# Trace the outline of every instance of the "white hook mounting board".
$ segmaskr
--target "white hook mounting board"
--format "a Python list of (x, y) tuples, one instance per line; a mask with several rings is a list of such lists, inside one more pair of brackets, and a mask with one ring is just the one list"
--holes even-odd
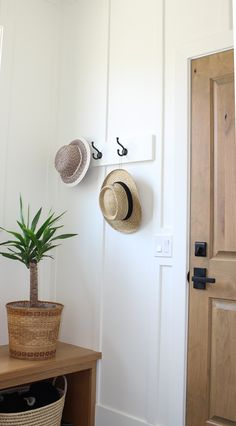
[[(94, 140), (94, 144), (97, 149), (102, 152), (103, 155), (101, 159), (95, 160), (91, 156), (91, 166), (95, 167), (102, 166), (114, 165), (128, 163), (148, 161), (151, 161), (155, 159), (155, 149), (156, 135), (146, 135), (142, 136), (138, 136), (130, 137), (119, 137), (119, 142), (128, 150), (128, 154), (124, 156), (119, 156), (116, 149), (119, 149), (121, 153), (122, 149), (117, 143), (116, 138), (102, 143), (98, 140)], [(91, 147), (91, 152), (97, 155), (96, 151)]]

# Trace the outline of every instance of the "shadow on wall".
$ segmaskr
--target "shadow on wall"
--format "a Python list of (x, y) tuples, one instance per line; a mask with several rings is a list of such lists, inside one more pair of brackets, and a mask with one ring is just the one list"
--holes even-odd
[(141, 230), (145, 227), (152, 221), (153, 217), (154, 206), (153, 197), (153, 191), (152, 189), (146, 181), (138, 179), (136, 179), (136, 182), (139, 193), (142, 209), (142, 215)]

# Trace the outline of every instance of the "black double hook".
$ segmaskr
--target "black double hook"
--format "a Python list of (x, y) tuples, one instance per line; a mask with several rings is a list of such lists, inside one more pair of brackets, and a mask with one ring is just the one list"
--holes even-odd
[(101, 159), (103, 154), (96, 148), (93, 141), (92, 140), (91, 144), (93, 148), (97, 153), (96, 157), (94, 153), (92, 153), (93, 160), (94, 159), (95, 160)]
[(117, 152), (119, 156), (126, 156), (128, 153), (127, 147), (126, 149), (119, 141), (119, 137), (116, 138), (118, 145), (120, 145), (122, 147), (122, 151), (120, 153), (120, 149), (117, 149)]

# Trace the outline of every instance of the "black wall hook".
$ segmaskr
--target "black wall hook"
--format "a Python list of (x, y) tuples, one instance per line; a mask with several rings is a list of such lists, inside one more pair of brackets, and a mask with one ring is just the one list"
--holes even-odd
[(94, 153), (92, 153), (93, 160), (94, 159), (95, 160), (101, 159), (103, 154), (96, 148), (93, 141), (92, 140), (91, 144), (93, 148), (97, 153), (96, 157)]
[(120, 149), (117, 149), (117, 152), (119, 156), (126, 156), (128, 153), (127, 147), (126, 149), (119, 141), (119, 137), (116, 138), (118, 145), (120, 145), (122, 147), (122, 151), (120, 153)]

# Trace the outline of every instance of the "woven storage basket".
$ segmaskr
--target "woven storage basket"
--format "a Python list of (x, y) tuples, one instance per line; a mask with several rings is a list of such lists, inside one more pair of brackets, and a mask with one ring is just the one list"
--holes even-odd
[(67, 383), (66, 378), (67, 377), (63, 376), (64, 380), (64, 390), (58, 389), (61, 394), (61, 398), (55, 402), (40, 408), (23, 412), (15, 413), (0, 413), (0, 426), (60, 426), (61, 422), (65, 399), (67, 388)]
[(58, 337), (61, 315), (63, 305), (57, 303), (44, 301), (39, 303), (43, 306), (41, 307), (29, 307), (29, 301), (19, 301), (6, 304), (8, 320), (9, 344), (9, 352), (11, 357), (20, 359), (41, 360), (53, 358), (56, 352), (56, 345)]

